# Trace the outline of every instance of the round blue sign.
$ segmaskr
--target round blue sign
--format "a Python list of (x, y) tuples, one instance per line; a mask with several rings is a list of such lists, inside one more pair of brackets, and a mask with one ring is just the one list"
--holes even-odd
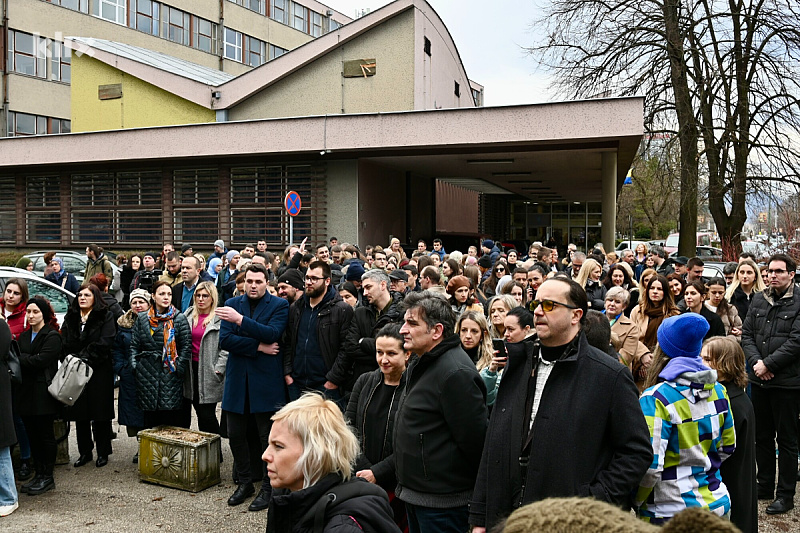
[(293, 217), (299, 214), (302, 206), (302, 202), (298, 193), (294, 191), (289, 191), (286, 196), (284, 202), (284, 206), (288, 214)]

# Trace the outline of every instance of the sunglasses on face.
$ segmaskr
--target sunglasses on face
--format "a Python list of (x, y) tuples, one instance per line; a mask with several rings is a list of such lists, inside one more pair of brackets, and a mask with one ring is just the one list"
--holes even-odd
[(556, 306), (562, 306), (571, 309), (577, 309), (579, 307), (568, 304), (551, 300), (533, 300), (531, 303), (531, 309), (534, 310), (540, 305), (541, 305), (543, 311), (547, 313), (552, 312)]

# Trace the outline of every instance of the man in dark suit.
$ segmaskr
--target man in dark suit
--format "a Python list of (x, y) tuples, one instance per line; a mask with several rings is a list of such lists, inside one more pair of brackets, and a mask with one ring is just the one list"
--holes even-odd
[[(226, 413), (230, 445), (238, 475), (239, 485), (228, 501), (229, 506), (239, 505), (255, 492), (252, 481), (254, 468), (264, 468), (264, 465), (251, 465), (250, 458), (254, 452), (248, 447), (247, 432), (248, 418), (251, 413), (255, 417), (262, 448), (258, 452), (263, 453), (267, 446), (272, 423), (271, 416), (286, 403), (282, 362), (277, 344), (287, 326), (289, 305), (285, 300), (267, 294), (268, 274), (265, 265), (252, 264), (247, 267), (245, 275), (245, 295), (229, 299), (215, 312), (222, 320), (220, 331), (220, 347), (229, 352), (222, 406)], [(265, 472), (260, 492), (250, 505), (250, 511), (267, 509), (271, 494), (271, 488)]]

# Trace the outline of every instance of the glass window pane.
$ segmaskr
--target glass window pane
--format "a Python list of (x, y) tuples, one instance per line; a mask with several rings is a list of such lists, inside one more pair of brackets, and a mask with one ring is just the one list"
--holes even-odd
[(23, 134), (34, 135), (36, 126), (35, 117), (36, 116), (22, 113), (16, 113), (16, 133)]

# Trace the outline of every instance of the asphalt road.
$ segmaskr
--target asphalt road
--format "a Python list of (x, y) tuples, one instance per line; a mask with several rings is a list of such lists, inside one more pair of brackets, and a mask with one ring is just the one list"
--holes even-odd
[[(124, 427), (119, 427), (115, 421), (112, 425), (119, 435), (113, 442), (113, 452), (106, 467), (97, 468), (93, 462), (76, 469), (71, 465), (78, 457), (74, 428), (70, 435), (70, 465), (55, 466), (55, 489), (39, 496), (19, 495), (19, 507), (12, 515), (0, 519), (0, 531), (26, 532), (162, 532), (167, 531), (216, 532), (238, 531), (261, 532), (266, 528), (267, 511), (252, 513), (247, 511), (248, 502), (237, 507), (228, 507), (227, 499), (235, 489), (231, 476), (232, 459), (227, 439), (222, 441), (224, 461), (220, 466), (222, 483), (196, 494), (141, 482), (138, 478), (138, 466), (130, 462), (138, 447), (136, 438), (128, 438)], [(196, 420), (192, 421), (196, 430)]]

